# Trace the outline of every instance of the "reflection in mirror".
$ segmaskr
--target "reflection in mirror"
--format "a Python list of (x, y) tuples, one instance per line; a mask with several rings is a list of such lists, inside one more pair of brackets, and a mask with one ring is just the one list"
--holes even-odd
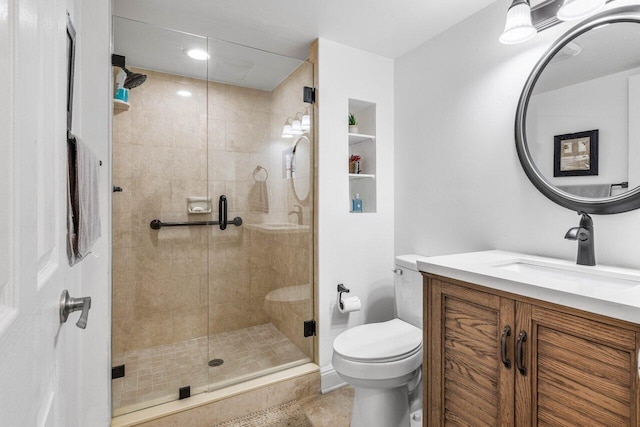
[(533, 162), (548, 183), (569, 194), (587, 198), (607, 198), (633, 189), (640, 184), (640, 132), (631, 118), (640, 116), (640, 24), (636, 22), (615, 22), (594, 27), (569, 41), (555, 53), (541, 71), (531, 93), (525, 119), (526, 141)]
[(298, 138), (294, 146), (292, 156), (292, 168), (294, 172), (292, 172), (292, 184), (295, 195), (299, 201), (303, 202), (308, 198), (311, 182), (311, 158), (311, 145), (309, 139), (303, 135)]

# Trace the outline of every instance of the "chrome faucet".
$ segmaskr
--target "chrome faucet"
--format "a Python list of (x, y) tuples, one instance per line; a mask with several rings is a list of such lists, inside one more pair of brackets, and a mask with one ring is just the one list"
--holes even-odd
[(582, 216), (578, 227), (574, 227), (568, 230), (565, 236), (565, 239), (578, 241), (577, 264), (581, 265), (594, 266), (596, 265), (594, 243), (594, 230), (592, 218), (586, 213), (582, 212), (577, 213)]
[(299, 225), (303, 225), (303, 217), (302, 206), (297, 204), (295, 204), (294, 207), (298, 209), (291, 211), (287, 214), (289, 215), (293, 214), (297, 215), (297, 224)]

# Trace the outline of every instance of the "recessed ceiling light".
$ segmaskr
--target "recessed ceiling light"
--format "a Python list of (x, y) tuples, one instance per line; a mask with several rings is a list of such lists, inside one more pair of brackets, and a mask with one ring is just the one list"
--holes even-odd
[(189, 91), (185, 90), (180, 90), (176, 92), (176, 94), (182, 97), (191, 97), (192, 95), (193, 94)]
[(186, 54), (190, 57), (196, 60), (205, 60), (209, 59), (209, 55), (206, 51), (199, 49), (190, 49), (186, 51)]

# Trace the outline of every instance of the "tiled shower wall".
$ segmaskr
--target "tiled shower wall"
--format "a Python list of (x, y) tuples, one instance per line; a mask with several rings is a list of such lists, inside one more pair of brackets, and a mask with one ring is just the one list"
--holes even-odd
[[(149, 75), (147, 81), (130, 92), (131, 110), (114, 115), (114, 184), (125, 190), (113, 196), (113, 354), (262, 324), (271, 321), (307, 354), (311, 355), (309, 340), (302, 340), (300, 314), (291, 314), (291, 321), (270, 319), (264, 309), (265, 295), (279, 287), (311, 283), (312, 243), (311, 233), (274, 236), (231, 225), (224, 232), (215, 227), (166, 228), (158, 231), (149, 229), (150, 220), (158, 218), (163, 221), (193, 221), (217, 218), (217, 199), (222, 193), (228, 197), (229, 217), (241, 216), (245, 224), (294, 221), (288, 214), (295, 202), (304, 206), (304, 223), (310, 226), (312, 217), (312, 197), (302, 203), (293, 196), (289, 180), (283, 179), (282, 152), (294, 142), (279, 137), (286, 118), (307, 107), (301, 100), (302, 81), (311, 86), (310, 65), (305, 63), (272, 93), (144, 70), (135, 70)], [(269, 214), (252, 211), (253, 170), (259, 165), (268, 170)], [(212, 196), (214, 212), (208, 215), (186, 214), (186, 197)], [(184, 99), (176, 95), (177, 90), (189, 90), (193, 96)]]
[[(166, 221), (187, 221), (185, 195), (204, 196), (207, 192), (207, 123), (206, 82), (142, 70), (135, 71), (148, 74), (145, 84), (130, 91), (130, 110), (113, 116), (113, 184), (123, 188), (123, 192), (113, 194), (113, 279), (112, 346), (114, 355), (127, 351), (180, 341), (207, 335), (207, 235), (205, 229), (194, 227), (156, 231), (150, 229), (149, 222), (156, 218)], [(189, 98), (180, 98), (175, 93), (185, 88), (194, 94)]]

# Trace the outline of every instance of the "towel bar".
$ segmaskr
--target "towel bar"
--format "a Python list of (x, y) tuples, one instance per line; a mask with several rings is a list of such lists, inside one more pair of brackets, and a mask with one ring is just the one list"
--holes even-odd
[[(202, 226), (219, 225), (222, 223), (218, 221), (209, 221), (187, 222), (163, 222), (158, 219), (153, 219), (150, 224), (150, 228), (157, 230), (163, 227), (191, 226)], [(231, 221), (226, 224), (232, 224), (236, 226), (242, 225), (243, 221), (241, 217), (236, 217)]]
[(200, 226), (219, 225), (221, 230), (225, 230), (228, 224), (232, 224), (236, 226), (242, 225), (242, 218), (236, 217), (229, 223), (227, 219), (227, 199), (225, 195), (221, 195), (219, 199), (219, 220), (217, 221), (180, 222), (163, 222), (158, 219), (151, 220), (150, 227), (155, 230), (158, 230), (163, 227), (188, 226)]

